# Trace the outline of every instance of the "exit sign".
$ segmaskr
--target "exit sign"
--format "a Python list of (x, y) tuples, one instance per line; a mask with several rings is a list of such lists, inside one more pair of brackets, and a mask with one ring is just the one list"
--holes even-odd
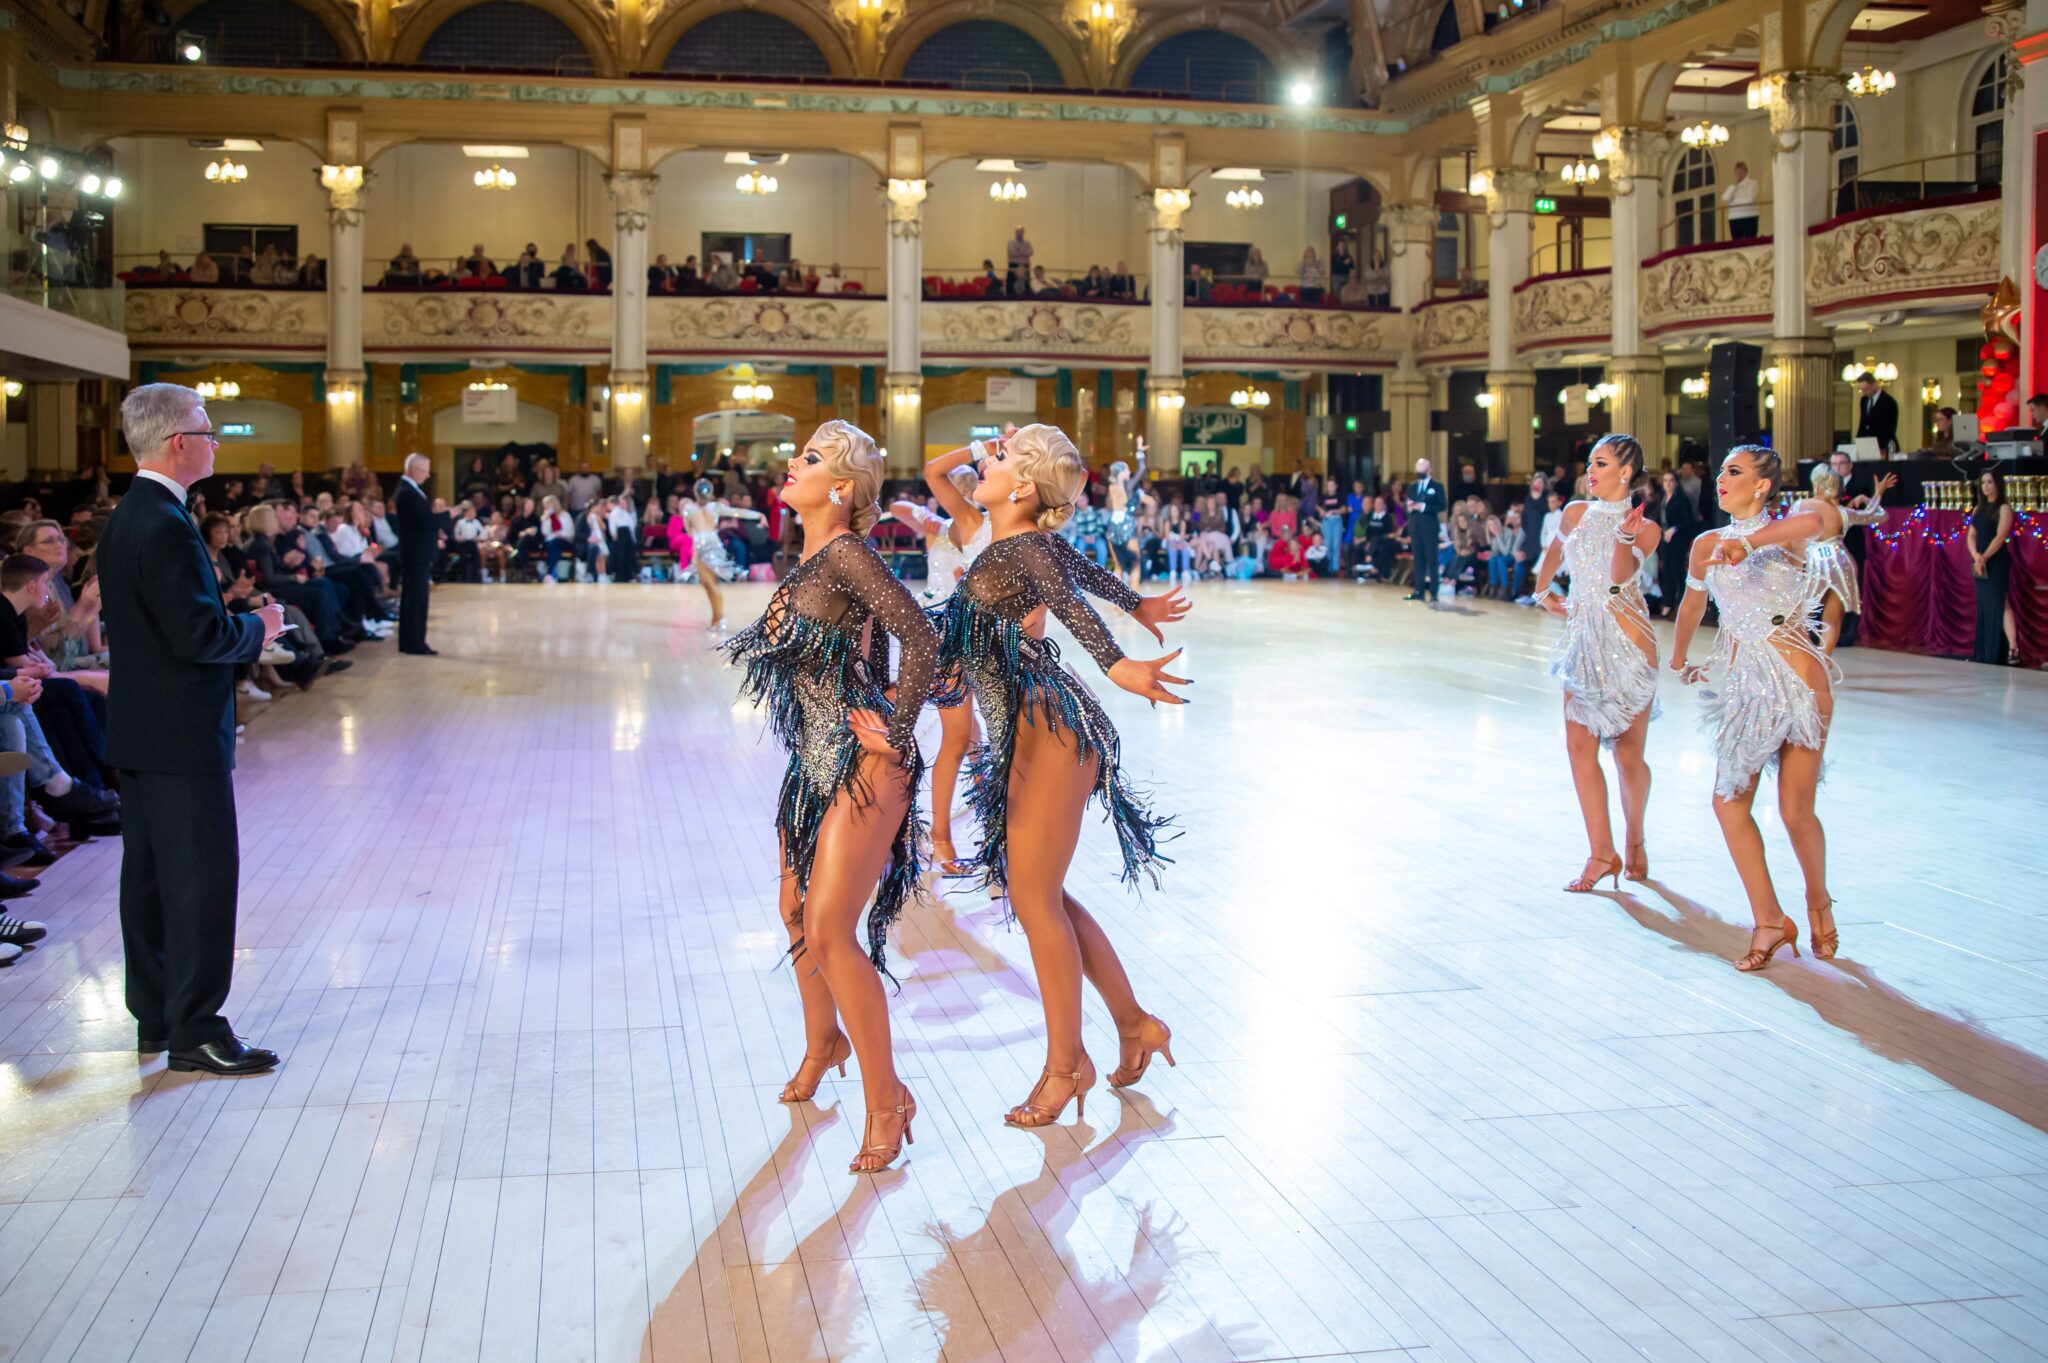
[(1348, 214), (1338, 213), (1334, 219), (1334, 225), (1337, 230), (1345, 230), (1348, 226)]
[(240, 437), (254, 436), (253, 423), (238, 423), (230, 422), (221, 424), (219, 428), (219, 434), (225, 437), (242, 436)]
[(1554, 198), (1544, 197), (1539, 197), (1534, 200), (1534, 211), (1539, 214), (1551, 214), (1557, 212), (1557, 202)]

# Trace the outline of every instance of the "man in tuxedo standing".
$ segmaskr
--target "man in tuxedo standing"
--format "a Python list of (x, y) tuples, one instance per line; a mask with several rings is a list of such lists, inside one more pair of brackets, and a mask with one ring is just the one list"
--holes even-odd
[(1870, 437), (1876, 439), (1880, 454), (1888, 455), (1896, 452), (1899, 411), (1896, 401), (1884, 391), (1874, 374), (1865, 370), (1856, 378), (1855, 385), (1859, 395), (1856, 438)]
[(438, 652), (427, 645), (426, 632), (432, 569), (442, 548), (440, 532), (423, 485), (431, 475), (431, 464), (425, 456), (415, 453), (408, 456), (393, 499), (393, 517), (400, 542), (401, 595), (399, 629), (400, 653), (435, 657)]
[(1415, 478), (1407, 488), (1407, 530), (1410, 544), (1414, 590), (1406, 599), (1435, 602), (1441, 569), (1439, 546), (1442, 516), (1447, 506), (1445, 487), (1433, 479), (1431, 461), (1421, 457), (1415, 464)]
[(106, 745), (108, 762), (120, 772), (124, 811), (120, 908), (127, 976), (126, 1001), (138, 1024), (138, 1052), (169, 1051), (169, 1069), (239, 1075), (269, 1070), (279, 1057), (237, 1039), (221, 1011), (231, 987), (239, 866), (234, 788), (234, 666), (253, 662), (283, 630), (283, 607), (275, 604), (239, 616), (226, 610), (206, 546), (185, 506), (190, 486), (211, 475), (218, 441), (198, 392), (176, 384), (148, 384), (133, 390), (122, 403), (122, 426), (140, 472), (110, 518), (97, 550), (103, 614), (112, 645)]

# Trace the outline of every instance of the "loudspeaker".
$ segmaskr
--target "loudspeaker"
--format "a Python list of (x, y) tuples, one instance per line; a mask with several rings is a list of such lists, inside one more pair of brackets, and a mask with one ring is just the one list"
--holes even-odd
[(1716, 462), (1734, 445), (1757, 442), (1764, 430), (1761, 418), (1759, 376), (1763, 353), (1758, 346), (1730, 342), (1711, 347), (1708, 396), (1710, 449)]

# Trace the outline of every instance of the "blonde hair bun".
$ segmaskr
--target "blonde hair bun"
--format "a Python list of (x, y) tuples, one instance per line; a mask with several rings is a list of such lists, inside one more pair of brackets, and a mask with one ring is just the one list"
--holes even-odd
[(1040, 422), (1022, 427), (1005, 442), (1005, 451), (1019, 481), (1030, 484), (1039, 495), (1040, 507), (1035, 522), (1041, 530), (1055, 530), (1071, 516), (1074, 502), (1086, 484), (1086, 466), (1070, 438), (1058, 428)]
[(835, 481), (844, 480), (852, 482), (850, 525), (856, 533), (864, 535), (880, 520), (881, 508), (879, 499), (883, 478), (883, 461), (874, 438), (858, 427), (842, 419), (832, 419), (820, 425), (811, 440), (823, 450), (827, 474)]

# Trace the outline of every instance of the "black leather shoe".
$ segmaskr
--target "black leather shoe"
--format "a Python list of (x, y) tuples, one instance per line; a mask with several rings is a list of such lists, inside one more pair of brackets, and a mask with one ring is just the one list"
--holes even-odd
[(63, 822), (71, 823), (104, 815), (118, 814), (120, 806), (118, 797), (108, 792), (95, 790), (75, 780), (69, 790), (62, 796), (53, 795), (46, 790), (36, 791), (34, 798), (51, 817)]
[(191, 1072), (200, 1071), (229, 1076), (253, 1074), (269, 1070), (280, 1062), (278, 1055), (266, 1049), (249, 1047), (238, 1038), (231, 1035), (223, 1040), (211, 1041), (190, 1049), (170, 1051), (167, 1063), (168, 1069), (174, 1072)]
[(0, 840), (0, 869), (24, 863), (37, 867), (48, 866), (56, 860), (55, 853), (39, 835), (25, 831)]
[(332, 675), (346, 670), (353, 666), (353, 661), (346, 659), (327, 659), (325, 666), (327, 675)]
[(138, 1032), (137, 1049), (138, 1054), (153, 1054), (167, 1050), (168, 1042), (166, 1037), (159, 1035), (148, 1035)]
[(404, 654), (415, 656), (439, 656), (437, 650), (427, 646), (423, 646), (416, 648), (406, 648), (399, 650)]
[(11, 899), (29, 894), (36, 888), (37, 882), (32, 879), (19, 878), (0, 872), (0, 899)]

